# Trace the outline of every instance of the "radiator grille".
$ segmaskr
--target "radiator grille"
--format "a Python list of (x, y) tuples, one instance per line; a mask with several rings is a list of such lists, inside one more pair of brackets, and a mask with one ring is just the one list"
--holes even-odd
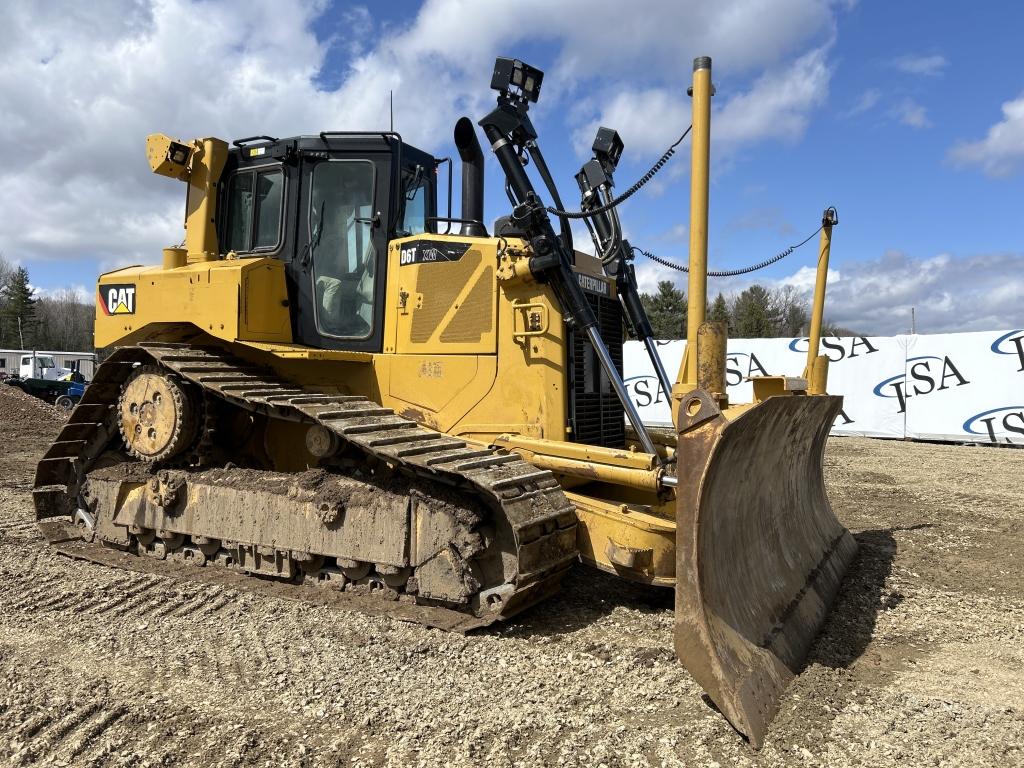
[[(569, 353), (571, 378), (569, 390), (570, 396), (569, 410), (573, 442), (616, 448), (625, 447), (624, 413), (620, 402), (606, 377), (586, 336), (577, 328), (570, 335)], [(621, 308), (617, 299), (585, 293), (597, 316), (600, 332), (621, 377), (623, 368), (623, 325)]]

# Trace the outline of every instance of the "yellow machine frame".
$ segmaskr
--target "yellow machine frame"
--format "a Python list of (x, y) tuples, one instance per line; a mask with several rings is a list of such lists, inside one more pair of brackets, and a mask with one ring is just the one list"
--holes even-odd
[[(418, 238), (397, 239), (389, 244), (383, 352), (375, 353), (313, 349), (293, 343), (283, 262), (270, 258), (245, 258), (218, 254), (214, 220), (217, 186), (227, 153), (226, 143), (209, 137), (188, 143), (153, 134), (147, 143), (150, 166), (157, 173), (188, 182), (185, 247), (165, 249), (162, 267), (129, 267), (100, 276), (95, 339), (98, 347), (153, 341), (193, 340), (200, 336), (232, 344), (236, 352), (275, 369), (293, 381), (368, 396), (398, 413), (439, 431), (519, 452), (532, 463), (557, 474), (578, 511), (580, 556), (590, 564), (634, 581), (671, 586), (675, 579), (676, 500), (674, 488), (666, 482), (663, 463), (635, 448), (617, 450), (566, 442), (566, 330), (552, 290), (535, 282), (529, 272), (527, 243), (513, 239), (429, 235), (429, 239), (469, 243), (469, 272), (459, 278), (464, 287), (449, 305), (435, 307), (436, 326), (430, 335), (413, 333), (412, 314), (432, 302), (430, 290), (419, 290), (421, 269), (438, 270), (438, 265), (400, 265), (401, 249)], [(679, 424), (679, 409), (697, 387), (714, 393), (727, 418), (733, 418), (751, 406), (727, 403), (724, 382), (715, 377), (725, 353), (725, 330), (704, 322), (707, 268), (708, 174), (712, 86), (709, 67), (694, 71), (687, 350), (671, 394), (674, 424)], [(829, 220), (822, 227), (807, 366), (801, 378), (769, 377), (753, 379), (755, 402), (781, 395), (825, 393), (828, 359), (818, 354), (832, 228)], [(472, 340), (444, 341), (444, 334), (475, 285), (490, 280), (491, 291), (477, 313), (482, 331)], [(124, 284), (135, 286), (132, 314), (111, 313), (103, 292)], [(579, 253), (576, 269), (604, 279), (599, 262)], [(301, 458), (305, 449), (297, 432), (291, 450)]]
[[(825, 619), (858, 546), (830, 506), (824, 483), (824, 450), (843, 398), (827, 395), (827, 358), (818, 354), (835, 209), (823, 215), (807, 361), (801, 376), (753, 377), (753, 403), (729, 403), (725, 378), (727, 335), (724, 324), (705, 322), (712, 80), (710, 57), (694, 59), (687, 348), (674, 382), (663, 372), (637, 292), (615, 208), (628, 194), (604, 204), (622, 141), (602, 127), (580, 181), (582, 216), (594, 218), (596, 244), (614, 266), (614, 278), (595, 257), (568, 253), (521, 165), (528, 150), (554, 192), (526, 115), (544, 74), (514, 59), (497, 59), (491, 86), (499, 91), (496, 110), (480, 121), (518, 205), (503, 232), (522, 226), (525, 238), (424, 234), (383, 243), (384, 232), (408, 231), (395, 183), (407, 169), (389, 133), (383, 139), (393, 175), (380, 211), (353, 219), (376, 230), (355, 269), (325, 281), (315, 270), (341, 253), (333, 244), (312, 259), (322, 231), (310, 222), (308, 248), (296, 262), (221, 252), (215, 224), (221, 176), (232, 159), (224, 142), (210, 137), (184, 143), (160, 134), (148, 137), (148, 158), (153, 172), (187, 182), (184, 243), (166, 250), (160, 267), (128, 267), (99, 278), (95, 342), (100, 346), (158, 343), (116, 350), (38, 467), (33, 495), (41, 528), (51, 542), (65, 542), (71, 524), (91, 542), (103, 526), (121, 526), (101, 541), (161, 557), (187, 553), (274, 577), (370, 589), (406, 584), (414, 598), (440, 599), (506, 619), (550, 594), (579, 554), (586, 563), (637, 582), (675, 588), (675, 653), (729, 721), (757, 747)], [(308, 509), (282, 513), (309, 538), (345, 527), (353, 486), (372, 500), (413, 479), (454, 486), (464, 515), (435, 493), (436, 509), (420, 503), (416, 488), (397, 494), (391, 517), (356, 519), (341, 539), (391, 540), (402, 553), (425, 541), (423, 553), (381, 561), (375, 552), (341, 548), (277, 549), (281, 516), (216, 499), (225, 474), (209, 467), (235, 460), (267, 470), (275, 489), (303, 472), (305, 485), (275, 495), (289, 511), (301, 490), (310, 491)], [(605, 300), (622, 302), (670, 399), (673, 428), (665, 435), (644, 426), (616, 368)], [(454, 131), (464, 168), (463, 231), (483, 235), (482, 151), (467, 117)], [(194, 484), (213, 490), (196, 506), (264, 526), (243, 543), (231, 527), (178, 526), (180, 488)], [(327, 153), (304, 137), (252, 147), (239, 140), (240, 152), (276, 152), (258, 163), (309, 153), (310, 164), (361, 151), (362, 141), (329, 145)], [(351, 312), (375, 301), (371, 333), (359, 339), (326, 334), (316, 313), (328, 305)], [(624, 442), (616, 420), (613, 447), (583, 444), (572, 430), (621, 413), (633, 431)], [(124, 485), (150, 515), (129, 530), (127, 517), (102, 520), (97, 492), (122, 501)], [(85, 473), (105, 445), (141, 460)], [(188, 470), (175, 474), (164, 462), (189, 450)], [(418, 150), (413, 183), (437, 160)], [(485, 585), (472, 574), (501, 573)]]

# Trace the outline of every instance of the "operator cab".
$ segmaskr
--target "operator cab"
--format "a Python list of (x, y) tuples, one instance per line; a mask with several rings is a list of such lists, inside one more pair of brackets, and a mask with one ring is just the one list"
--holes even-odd
[(374, 352), (382, 351), (387, 243), (394, 238), (424, 233), (436, 215), (436, 171), (438, 159), (403, 142), (398, 134), (325, 132), (319, 135), (279, 139), (263, 136), (235, 141), (228, 157), (219, 189), (217, 229), (221, 252), (233, 251), (241, 257), (273, 257), (285, 262), (294, 338), (299, 344), (318, 348)]

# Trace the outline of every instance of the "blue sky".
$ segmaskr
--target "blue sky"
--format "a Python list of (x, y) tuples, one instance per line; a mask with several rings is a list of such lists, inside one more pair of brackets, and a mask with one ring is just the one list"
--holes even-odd
[[(450, 127), (461, 113), (478, 119), (493, 103), (488, 79), (494, 55), (514, 56), (546, 70), (545, 88), (533, 114), (546, 155), (568, 205), (578, 204), (573, 178), (600, 123), (620, 130), (627, 148), (616, 179), (624, 190), (688, 124), (691, 59), (706, 54), (714, 58), (713, 168), (709, 246), (712, 268), (737, 267), (766, 258), (815, 230), (824, 206), (836, 205), (830, 319), (871, 334), (906, 332), (914, 305), (920, 332), (1024, 326), (1024, 247), (1018, 222), (1024, 189), (1024, 59), (1018, 45), (1024, 10), (1019, 4), (927, 5), (806, 0), (744, 0), (707, 4), (639, 0), (629, 4), (575, 0), (554, 4), (533, 0), (501, 5), (460, 0), (365, 5), (308, 1), (164, 0), (155, 3), (108, 0), (89, 8), (15, 1), (8, 16), (11, 42), (0, 55), (0, 108), (7, 116), (0, 135), (18, 154), (2, 171), (6, 214), (0, 221), (0, 253), (25, 265), (39, 288), (90, 287), (99, 271), (127, 263), (157, 262), (160, 247), (180, 239), (181, 187), (147, 172), (143, 151), (144, 134), (157, 130), (180, 136), (314, 133), (320, 130), (386, 127), (388, 89), (395, 90), (396, 127), (407, 140), (439, 155), (452, 154)], [(655, 181), (620, 209), (631, 242), (667, 257), (686, 260), (689, 142)], [(752, 280), (806, 290), (816, 251), (809, 245)], [(488, 161), (487, 219), (507, 213), (497, 165)], [(640, 279), (647, 288), (677, 275), (641, 262)], [(752, 279), (713, 282), (710, 291), (735, 292)]]

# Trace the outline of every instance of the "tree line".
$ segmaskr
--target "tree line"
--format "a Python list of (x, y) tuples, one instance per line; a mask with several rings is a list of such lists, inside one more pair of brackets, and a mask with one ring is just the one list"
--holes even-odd
[(31, 284), (28, 271), (23, 267), (13, 265), (0, 254), (0, 349), (30, 349), (64, 351), (94, 351), (93, 332), (95, 305), (78, 291), (64, 288), (41, 296)]
[[(797, 337), (807, 335), (810, 321), (810, 303), (792, 286), (771, 289), (755, 284), (737, 294), (727, 296), (720, 292), (708, 305), (705, 320), (726, 323), (730, 338), (752, 338)], [(655, 294), (641, 294), (641, 300), (647, 312), (656, 338), (660, 340), (686, 339), (687, 309), (687, 296), (670, 281), (659, 281)], [(823, 321), (821, 334), (833, 336), (858, 335), (852, 331)]]

